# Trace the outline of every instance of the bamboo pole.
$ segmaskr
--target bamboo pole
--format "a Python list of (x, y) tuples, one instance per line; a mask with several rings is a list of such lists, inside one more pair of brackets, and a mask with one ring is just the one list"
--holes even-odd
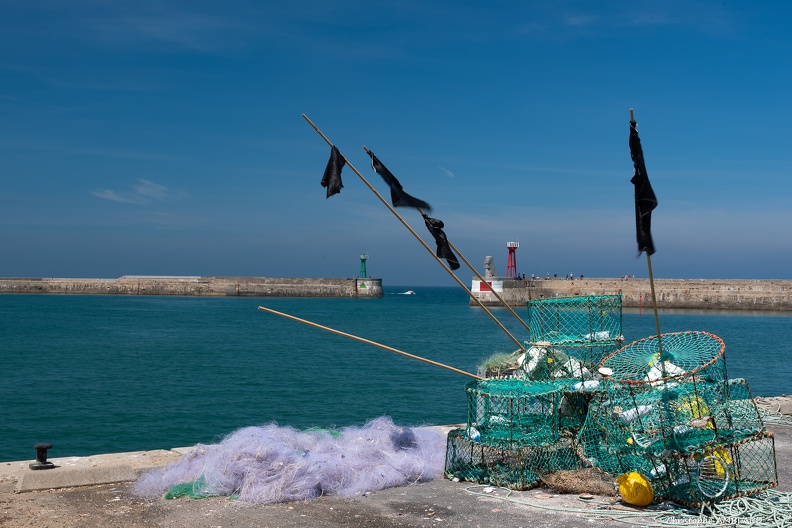
[(408, 353), (392, 347), (370, 340), (348, 333), (328, 327), (291, 315), (261, 306), (257, 309), (270, 313), (305, 324), (312, 327), (316, 328), (377, 347), (413, 359), (446, 369), (478, 380), (485, 379), (481, 377), (445, 364), (441, 363)]
[[(346, 163), (363, 182), (390, 211), (419, 242), (443, 268), (468, 294), (470, 298), (474, 300), (501, 329), (520, 349), (521, 351), (525, 352), (525, 345), (515, 338), (503, 325), (460, 280), (423, 240), (411, 227), (379, 193), (368, 181), (349, 161), (346, 157), (342, 155)], [(309, 118), (304, 114), (301, 115), (332, 148), (333, 144)]]

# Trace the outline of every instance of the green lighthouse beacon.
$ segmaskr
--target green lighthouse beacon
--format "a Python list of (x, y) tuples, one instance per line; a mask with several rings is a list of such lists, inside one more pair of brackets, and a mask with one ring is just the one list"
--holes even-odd
[(354, 297), (373, 298), (379, 298), (383, 297), (382, 282), (382, 278), (369, 278), (367, 272), (367, 267), (366, 262), (369, 256), (364, 252), (360, 254), (360, 269), (358, 277), (354, 279)]
[(360, 256), (360, 267), (359, 278), (363, 278), (363, 279), (367, 278), (366, 263), (367, 258), (368, 260), (368, 255), (364, 253), (363, 252)]

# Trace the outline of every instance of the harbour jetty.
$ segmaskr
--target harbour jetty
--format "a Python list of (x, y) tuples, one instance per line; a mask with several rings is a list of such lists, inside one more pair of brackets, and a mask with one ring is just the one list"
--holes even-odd
[[(706, 309), (784, 311), (792, 311), (792, 280), (680, 279), (655, 279), (655, 291), (659, 309)], [(495, 290), (510, 306), (524, 306), (527, 301), (545, 298), (579, 296), (621, 294), (623, 307), (652, 309), (651, 287), (648, 279), (594, 278), (570, 279), (521, 279), (497, 277), (486, 277), (486, 283), (474, 278), (472, 282), (472, 292), (483, 304), (493, 306), (501, 304), (491, 291)], [(470, 304), (476, 304), (471, 298)]]
[[(196, 526), (275, 526), (283, 528), (319, 527), (324, 528), (360, 528), (372, 526), (397, 526), (405, 528), (437, 526), (500, 526), (504, 527), (535, 526), (562, 528), (585, 526), (605, 528), (615, 526), (614, 515), (637, 511), (607, 496), (596, 495), (581, 502), (577, 493), (565, 494), (547, 487), (523, 491), (481, 486), (442, 478), (345, 498), (329, 495), (310, 500), (255, 506), (223, 497), (209, 497), (200, 500), (180, 499), (142, 499), (133, 492), (131, 481), (145, 471), (166, 468), (194, 447), (127, 453), (101, 454), (88, 457), (51, 458), (56, 468), (44, 471), (29, 470), (30, 460), (0, 463), (0, 526), (36, 528), (90, 528), (167, 526), (174, 528), (192, 528)], [(774, 435), (778, 477), (777, 493), (792, 493), (792, 428), (781, 425), (767, 424)], [(789, 395), (756, 402), (757, 405), (783, 417), (792, 413)], [(754, 519), (769, 527), (774, 519), (771, 509), (756, 512)], [(691, 517), (671, 517), (680, 524), (705, 523), (710, 517)], [(747, 518), (733, 517), (730, 523), (736, 525)], [(648, 509), (650, 515), (669, 510)], [(455, 426), (439, 428), (446, 433)]]
[(291, 278), (212, 276), (147, 276), (125, 275), (114, 279), (88, 278), (0, 278), (0, 294), (30, 294), (34, 293), (57, 294), (86, 294), (194, 296), (295, 297), (367, 298), (379, 298), (383, 296), (382, 278)]

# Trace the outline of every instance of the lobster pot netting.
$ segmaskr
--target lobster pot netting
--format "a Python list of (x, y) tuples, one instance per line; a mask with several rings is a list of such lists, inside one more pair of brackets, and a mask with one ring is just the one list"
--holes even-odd
[(711, 333), (699, 331), (685, 331), (653, 336), (636, 341), (618, 350), (603, 360), (600, 366), (608, 368), (612, 371), (611, 380), (633, 385), (647, 385), (654, 386), (669, 385), (677, 381), (690, 381), (697, 379), (713, 382), (725, 382), (727, 378), (725, 355), (725, 344), (722, 339)]
[(621, 414), (616, 415), (618, 411), (607, 391), (603, 390), (595, 395), (589, 402), (584, 424), (580, 429), (576, 440), (579, 447), (579, 455), (586, 465), (597, 467), (614, 476), (634, 471), (647, 475), (653, 470), (653, 463), (645, 455), (647, 443), (641, 433), (634, 433), (626, 423), (621, 423)]
[(714, 445), (698, 451), (655, 460), (655, 467), (652, 484), (657, 496), (691, 507), (697, 507), (740, 497), (777, 486), (778, 480), (774, 446), (774, 438), (771, 432), (761, 432), (735, 443)]
[(535, 446), (525, 446), (517, 448), (505, 448), (486, 445), (470, 439), (466, 431), (461, 429), (451, 430), (448, 436), (445, 467), (444, 473), (446, 478), (505, 487), (515, 490), (526, 490), (538, 486), (541, 482), (542, 475), (555, 473), (561, 470), (574, 470), (580, 467), (572, 438), (562, 439), (551, 445)]
[(578, 344), (613, 344), (622, 342), (622, 295), (607, 295), (603, 296), (588, 296), (556, 298), (527, 301), (529, 325), (532, 343), (543, 342), (559, 345)]
[[(762, 430), (763, 425), (745, 380), (728, 380), (724, 354), (725, 346), (720, 338), (709, 333), (689, 331), (662, 335), (660, 340), (654, 337), (637, 341), (617, 351), (602, 362), (602, 366), (613, 371), (605, 388), (608, 404), (593, 418), (600, 426), (609, 430), (611, 436), (625, 436), (631, 448), (656, 453), (670, 450), (685, 452), (693, 451), (714, 442), (733, 442)], [(613, 432), (620, 429), (622, 433)]]
[(728, 405), (723, 413), (713, 414), (714, 426), (718, 431), (718, 436), (720, 440), (736, 441), (755, 434), (764, 430), (764, 424), (746, 380), (741, 378), (729, 379), (726, 386), (728, 393)]
[(584, 382), (596, 377), (597, 368), (604, 358), (610, 355), (618, 349), (618, 345), (612, 344), (567, 345), (562, 348), (547, 342), (527, 343), (526, 352), (518, 358), (518, 367), (513, 377), (534, 381), (553, 381), (559, 379), (574, 379)]
[(549, 445), (557, 440), (560, 432), (558, 408), (562, 397), (560, 390), (564, 385), (538, 382), (527, 382), (512, 378), (477, 380), (466, 385), (468, 400), (468, 412), (467, 433), (470, 439), (489, 446), (510, 448), (528, 445)]
[[(653, 388), (639, 392), (632, 386), (613, 383), (604, 385), (607, 399), (595, 402), (588, 409), (587, 421), (591, 421), (590, 428), (601, 429), (607, 437), (616, 440), (609, 446), (641, 454), (657, 454), (668, 451), (690, 452), (715, 442), (722, 443), (732, 442), (752, 435), (764, 429), (757, 409), (750, 398), (750, 392), (745, 380), (735, 380), (730, 383), (697, 382), (675, 383), (673, 387)], [(734, 398), (728, 398), (724, 390), (730, 388)]]
[(563, 391), (558, 410), (559, 420), (559, 425), (561, 432), (561, 436), (571, 436), (576, 437), (584, 424), (588, 413), (589, 403), (596, 393), (581, 390), (579, 391)]

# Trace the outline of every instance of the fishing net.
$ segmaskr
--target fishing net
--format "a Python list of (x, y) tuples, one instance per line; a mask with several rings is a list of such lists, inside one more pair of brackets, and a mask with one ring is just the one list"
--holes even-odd
[(231, 496), (241, 501), (259, 504), (304, 500), (330, 494), (348, 497), (371, 491), (433, 479), (443, 474), (444, 437), (433, 429), (397, 427), (389, 418), (382, 417), (372, 421), (362, 427), (347, 427), (338, 431), (318, 430), (299, 431), (293, 428), (274, 425), (243, 428), (231, 434), (218, 444), (198, 446), (169, 467), (156, 469), (141, 476), (133, 487), (137, 494), (147, 497), (179, 497)]
[(591, 296), (569, 297), (533, 300), (527, 302), (529, 326), (532, 342), (547, 342), (561, 346), (570, 344), (583, 345), (592, 345), (613, 344), (623, 342), (622, 329), (622, 295), (604, 295), (602, 296)]

